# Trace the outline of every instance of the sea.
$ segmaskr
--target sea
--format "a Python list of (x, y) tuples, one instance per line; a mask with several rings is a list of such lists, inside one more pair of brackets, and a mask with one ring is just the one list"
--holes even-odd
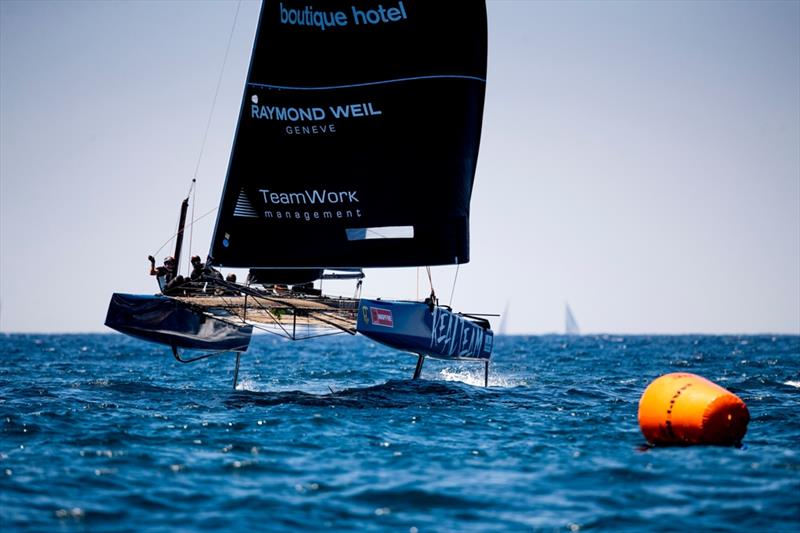
[[(292, 343), (270, 335), (257, 336), (241, 359), (238, 386), (232, 389), (235, 357), (228, 354), (188, 364), (178, 363), (167, 349), (117, 334), (87, 335), (0, 335), (0, 531), (81, 531), (391, 531), (395, 532), (590, 531), (800, 531), (800, 336), (497, 336), (487, 389), (483, 387), (483, 364), (427, 360), (420, 380), (411, 380), (417, 357), (387, 348), (362, 337), (337, 336)], [(669, 372), (694, 372), (740, 396), (752, 417), (741, 446), (648, 447), (636, 420), (639, 399), (650, 381)]]

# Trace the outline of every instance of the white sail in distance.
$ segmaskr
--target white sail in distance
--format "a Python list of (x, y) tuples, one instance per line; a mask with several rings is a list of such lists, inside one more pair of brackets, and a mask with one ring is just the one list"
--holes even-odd
[(580, 335), (580, 330), (577, 322), (568, 303), (565, 306), (565, 335)]

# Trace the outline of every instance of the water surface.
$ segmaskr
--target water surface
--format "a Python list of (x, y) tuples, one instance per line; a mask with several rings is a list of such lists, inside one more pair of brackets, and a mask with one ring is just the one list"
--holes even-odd
[[(426, 361), (422, 380), (410, 381), (416, 357), (388, 349), (361, 337), (343, 336), (293, 343), (267, 336), (257, 336), (242, 360), (239, 388), (232, 391), (233, 357), (227, 356), (187, 365), (177, 363), (164, 348), (117, 335), (0, 335), (0, 528), (4, 531), (191, 531), (232, 530), (493, 531), (800, 530), (800, 337), (671, 336), (497, 337), (489, 388), (483, 388), (483, 365)], [(674, 370), (697, 373), (733, 391), (747, 403), (752, 419), (742, 447), (645, 448), (637, 423), (638, 400), (649, 381)]]

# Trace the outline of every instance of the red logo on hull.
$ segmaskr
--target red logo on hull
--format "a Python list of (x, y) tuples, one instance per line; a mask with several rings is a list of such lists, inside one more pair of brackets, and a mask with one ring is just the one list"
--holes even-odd
[(393, 326), (393, 319), (392, 310), (380, 308), (372, 307), (370, 308), (371, 314), (371, 322), (375, 325), (385, 326), (392, 328)]

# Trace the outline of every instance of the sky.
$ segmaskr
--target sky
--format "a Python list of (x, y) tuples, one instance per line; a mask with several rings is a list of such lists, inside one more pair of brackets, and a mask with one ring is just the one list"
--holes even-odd
[[(562, 332), (567, 301), (584, 333), (800, 333), (800, 2), (565, 2), (488, 0), (489, 62), (482, 140), (471, 207), (471, 263), (459, 267), (434, 267), (433, 282), (441, 301), (463, 312), (506, 314), (493, 325), (509, 334)], [(215, 209), (222, 189), (261, 2), (249, 0), (237, 1), (28, 1), (0, 0), (0, 332), (101, 332), (112, 292), (151, 293), (157, 291), (146, 257), (168, 255), (172, 247), (161, 247), (175, 231), (179, 208), (197, 168), (198, 184), (193, 219)], [(367, 269), (363, 295), (402, 298), (424, 297), (429, 290), (424, 269)], [(216, 213), (193, 224), (191, 252), (206, 255)], [(325, 289), (352, 295), (353, 286), (330, 284)], [(219, 79), (219, 88), (205, 146), (203, 140)], [(222, 70), (229, 35), (231, 50)]]

